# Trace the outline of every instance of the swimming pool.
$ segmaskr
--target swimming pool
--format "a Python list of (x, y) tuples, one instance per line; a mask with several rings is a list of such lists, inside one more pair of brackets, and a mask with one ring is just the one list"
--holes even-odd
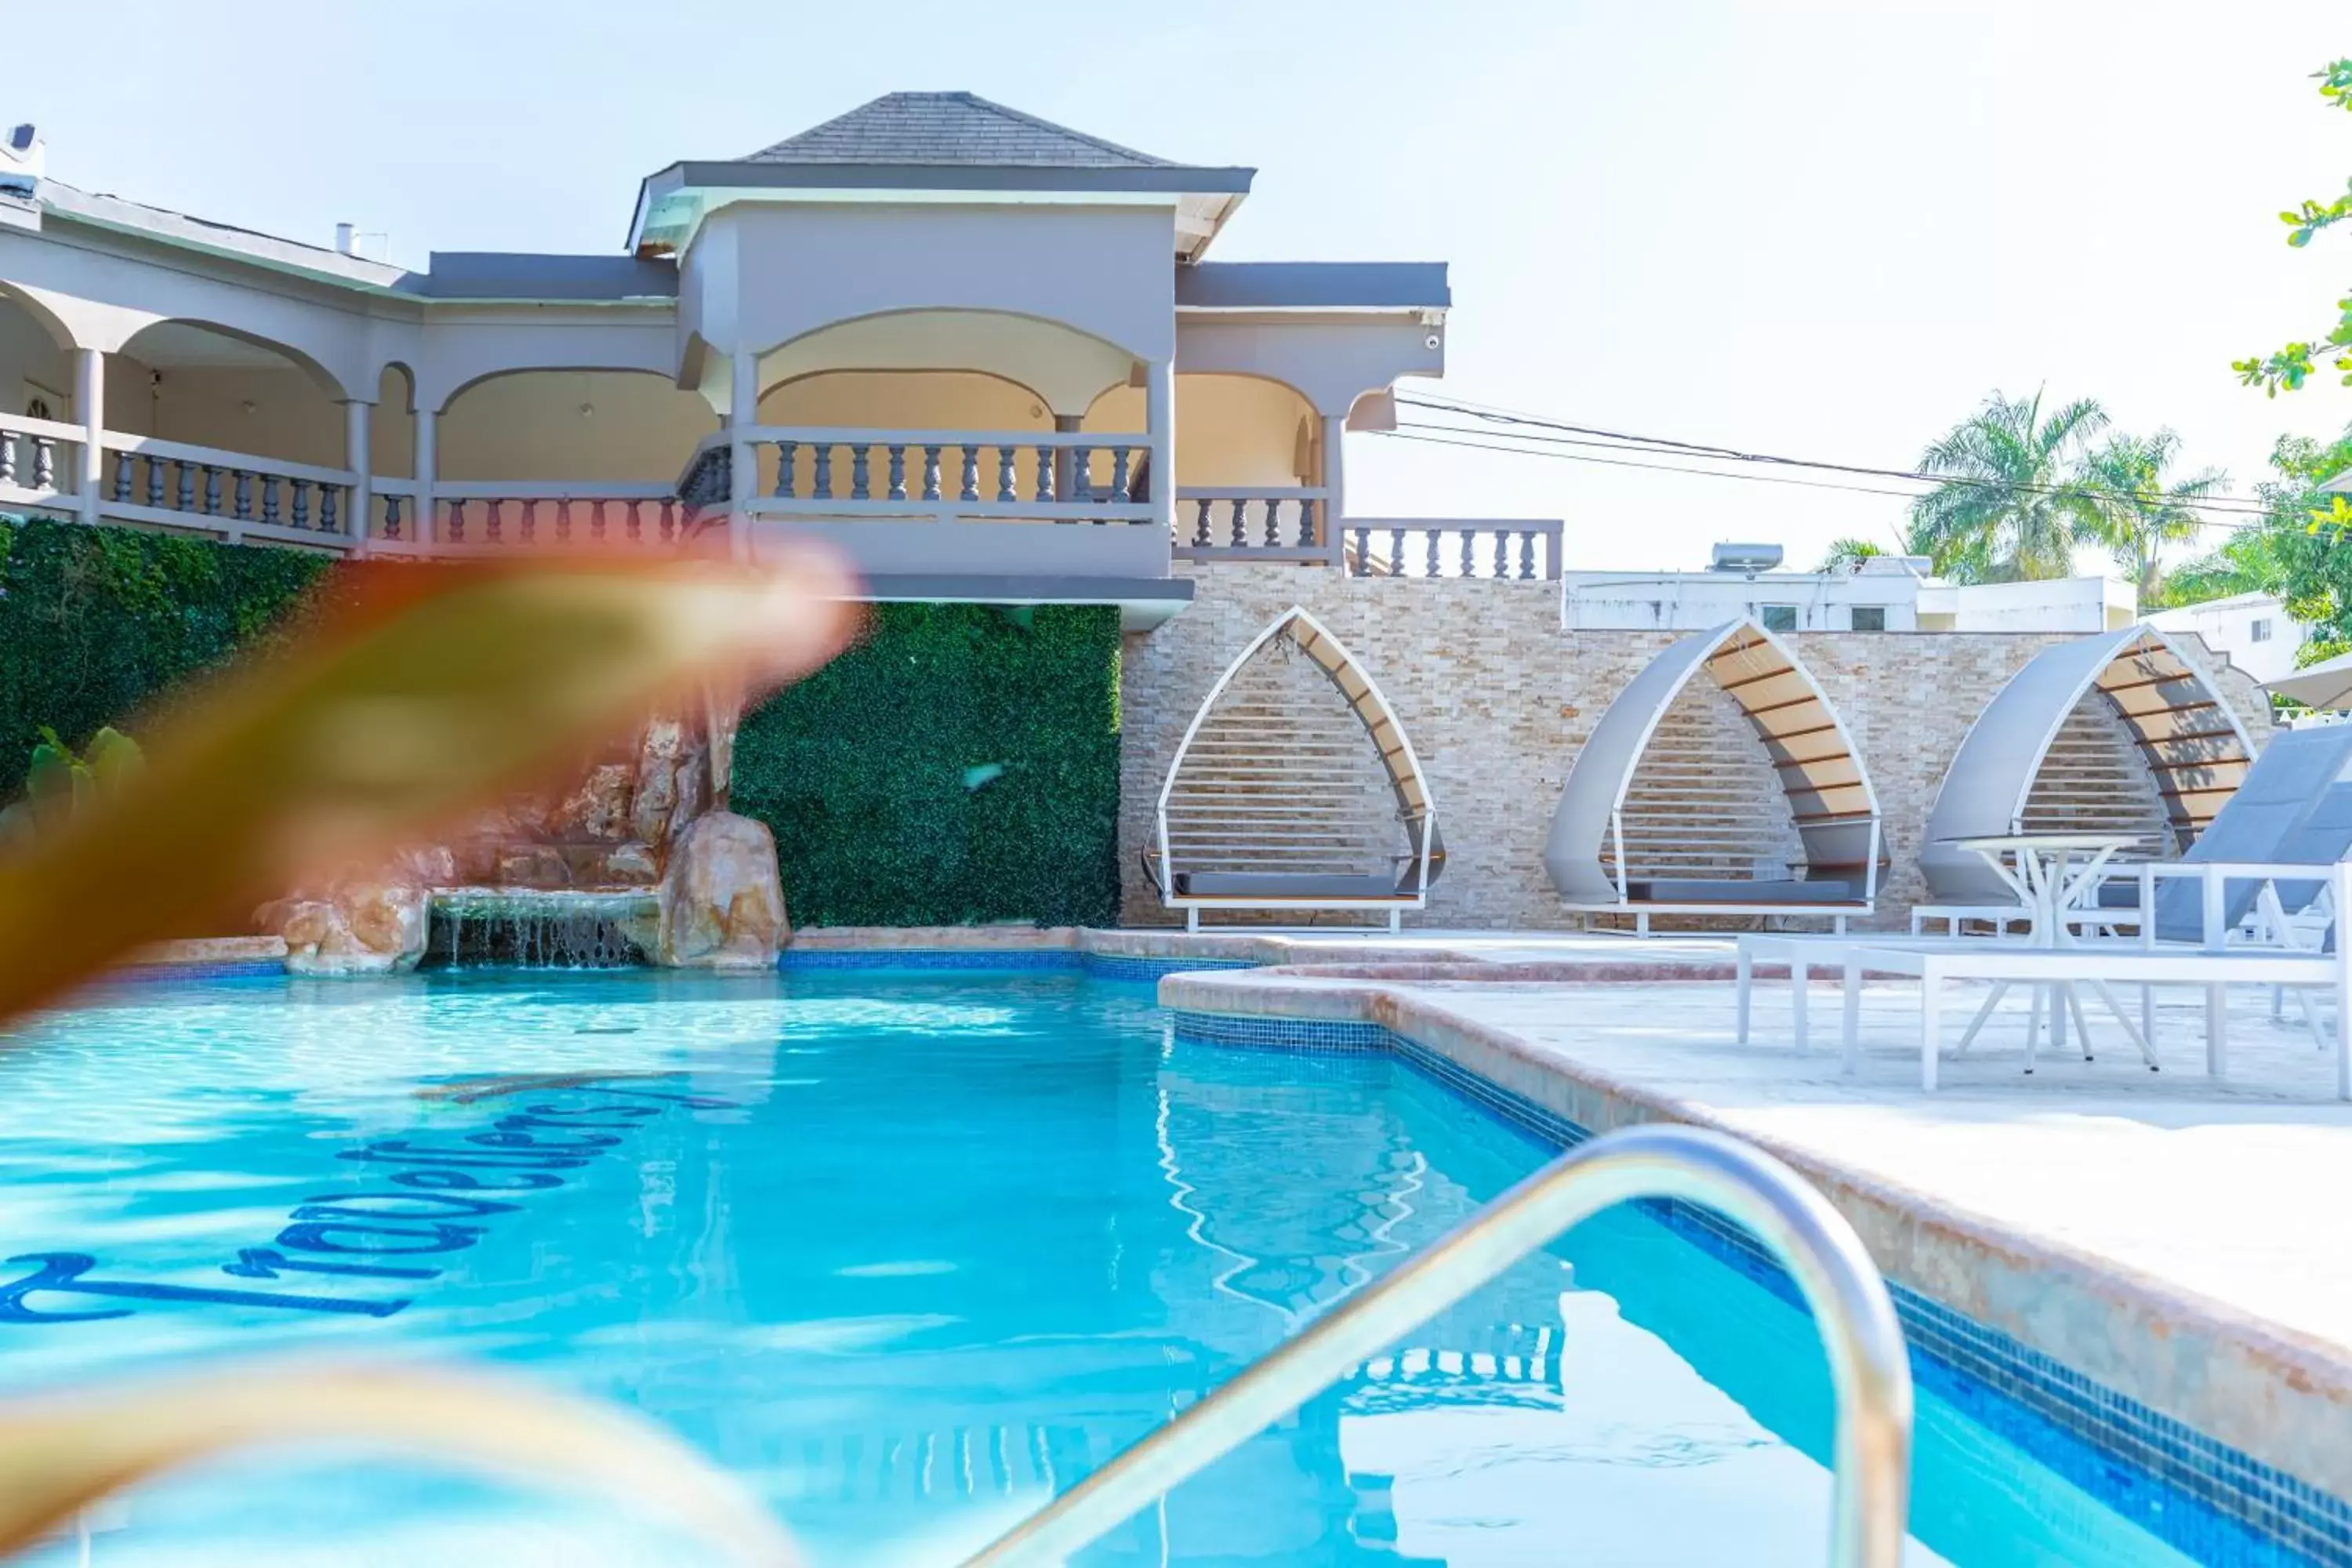
[[(286, 1348), (481, 1359), (646, 1411), (753, 1484), (827, 1562), (940, 1560), (950, 1544), (976, 1545), (1545, 1160), (1549, 1151), (1393, 1057), (1249, 1049), (1174, 1039), (1148, 987), (1076, 976), (841, 971), (738, 980), (631, 973), (451, 972), (388, 981), (309, 983), (261, 976), (124, 984), (26, 1028), (0, 1064), (0, 1239), (14, 1262), (0, 1293), (0, 1387), (61, 1386), (99, 1373)], [(1823, 1358), (1803, 1313), (1736, 1262), (1642, 1211), (1615, 1211), (1512, 1271), (1099, 1545), (1087, 1563), (1820, 1563), (1832, 1415)], [(89, 1543), (93, 1564), (673, 1563), (678, 1546), (627, 1517), (364, 1458), (276, 1455), (142, 1492)], [(2092, 1465), (2053, 1465), (2029, 1418), (1932, 1377), (1920, 1389), (1911, 1561), (1973, 1565), (2177, 1563), (2188, 1500), (2140, 1492), (2126, 1519)], [(2243, 1540), (2228, 1561), (2286, 1562)]]

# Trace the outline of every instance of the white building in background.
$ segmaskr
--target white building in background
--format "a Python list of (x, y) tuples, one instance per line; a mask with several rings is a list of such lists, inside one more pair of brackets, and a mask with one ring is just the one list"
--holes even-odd
[(1774, 545), (1721, 544), (1706, 572), (1563, 572), (1563, 626), (1570, 629), (1703, 629), (1747, 615), (1773, 631), (1956, 631), (2097, 632), (2129, 625), (2137, 616), (2133, 586), (2100, 576), (2010, 584), (1961, 585), (1933, 578), (1926, 557), (1870, 556), (1850, 567), (1811, 573), (1780, 571), (1782, 551)]
[(2308, 637), (2308, 629), (2287, 616), (2282, 599), (2260, 593), (2246, 593), (2154, 613), (2147, 617), (2150, 623), (2170, 633), (2196, 632), (2214, 654), (2222, 655), (2258, 682), (2267, 683), (2294, 671), (2298, 653)]

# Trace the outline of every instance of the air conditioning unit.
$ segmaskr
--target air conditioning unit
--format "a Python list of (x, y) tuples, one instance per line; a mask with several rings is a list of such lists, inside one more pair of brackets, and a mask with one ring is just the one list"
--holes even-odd
[(1740, 574), (1750, 576), (1778, 568), (1784, 558), (1783, 548), (1776, 544), (1718, 542), (1713, 548), (1710, 571)]

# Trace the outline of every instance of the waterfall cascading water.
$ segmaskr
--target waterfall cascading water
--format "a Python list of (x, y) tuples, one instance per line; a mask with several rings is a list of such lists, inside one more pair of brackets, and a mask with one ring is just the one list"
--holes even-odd
[(548, 968), (613, 968), (646, 964), (658, 904), (652, 889), (588, 890), (477, 887), (436, 889), (431, 896), (431, 930), (424, 963), (432, 967), (495, 964)]

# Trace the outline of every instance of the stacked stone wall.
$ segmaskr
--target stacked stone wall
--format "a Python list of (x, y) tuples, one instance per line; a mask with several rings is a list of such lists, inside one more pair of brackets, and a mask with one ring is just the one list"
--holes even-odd
[[(1561, 629), (1559, 584), (1476, 579), (1354, 578), (1311, 567), (1219, 564), (1198, 571), (1193, 605), (1153, 632), (1126, 637), (1122, 679), (1122, 921), (1139, 926), (1171, 922), (1139, 860), (1153, 834), (1158, 794), (1186, 727), (1220, 672), (1262, 628), (1294, 603), (1307, 608), (1349, 648), (1394, 707), (1427, 773), (1450, 859), (1419, 925), (1465, 929), (1540, 929), (1570, 926), (1541, 861), (1550, 818), (1575, 755), (1612, 700), (1678, 633)], [(1882, 874), (1876, 927), (1901, 927), (1925, 893), (1916, 858), (1936, 792), (1969, 726), (2011, 674), (2063, 634), (1811, 632), (1789, 637), (1847, 725), (1879, 796), (1892, 862)], [(2266, 706), (2250, 678), (2216, 657), (2207, 666), (2260, 745), (2270, 734)]]

